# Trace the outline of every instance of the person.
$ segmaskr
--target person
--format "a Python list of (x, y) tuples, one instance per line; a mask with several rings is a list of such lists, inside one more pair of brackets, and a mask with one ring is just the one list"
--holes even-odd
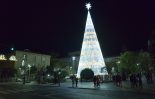
[(131, 88), (135, 87), (134, 86), (133, 79), (133, 74), (130, 74), (130, 80)]
[(118, 79), (117, 77), (118, 81), (118, 86), (121, 87), (122, 87), (122, 78), (120, 74), (117, 75)]
[(75, 79), (76, 78), (75, 75), (72, 75), (71, 77), (72, 83), (72, 87), (74, 87)]
[(97, 77), (95, 75), (93, 78), (94, 88), (96, 88), (96, 83)]
[(59, 88), (60, 86), (60, 75), (58, 75), (57, 79), (58, 83)]
[(55, 74), (54, 76), (54, 84), (58, 83), (57, 82), (57, 78)]
[(142, 84), (142, 80), (141, 73), (138, 73), (137, 78), (138, 76), (138, 86), (141, 88), (143, 88)]
[(119, 86), (119, 74), (117, 74), (116, 77), (116, 86)]
[(137, 82), (137, 80), (138, 82), (137, 77), (135, 73), (133, 76), (133, 88), (135, 88), (136, 87), (137, 89)]
[(112, 79), (114, 83), (114, 85), (117, 85), (116, 80), (116, 75), (114, 75), (113, 74)]
[(25, 84), (26, 78), (24, 73), (23, 80), (23, 84)]
[(97, 87), (100, 87), (100, 78), (101, 77), (97, 76), (96, 83), (97, 83)]
[(76, 83), (76, 87), (78, 87), (78, 80), (77, 76), (75, 80)]

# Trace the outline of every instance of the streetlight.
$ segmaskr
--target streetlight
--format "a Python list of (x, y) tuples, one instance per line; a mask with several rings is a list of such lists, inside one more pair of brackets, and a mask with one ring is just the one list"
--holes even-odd
[(120, 64), (120, 61), (117, 61), (118, 64)]
[(46, 75), (49, 77), (50, 77), (50, 74)]
[(117, 66), (116, 68), (118, 69), (116, 71), (117, 73), (120, 72), (120, 68), (118, 67), (120, 64), (121, 63), (120, 60), (116, 62)]
[(137, 63), (137, 66), (139, 66), (139, 63)]
[(136, 64), (138, 68), (139, 73), (140, 71), (141, 73), (140, 69), (141, 70), (139, 65), (141, 64), (139, 63)]
[(32, 65), (28, 64), (29, 72), (29, 82), (30, 80), (30, 72), (31, 66)]
[(75, 72), (74, 73), (75, 70), (75, 65), (74, 67), (76, 58), (75, 56), (72, 57), (73, 69), (73, 75)]
[(72, 67), (70, 67), (70, 75), (72, 72)]
[(13, 48), (12, 46), (11, 51), (14, 51), (14, 47)]
[(115, 68), (113, 66), (111, 71), (113, 75), (115, 72)]

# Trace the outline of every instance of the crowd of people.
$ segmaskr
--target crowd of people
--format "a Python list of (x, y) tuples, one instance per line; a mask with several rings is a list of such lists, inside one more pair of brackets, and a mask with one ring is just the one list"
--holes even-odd
[[(144, 87), (142, 85), (142, 77), (140, 73), (136, 74), (130, 74), (129, 78), (131, 87), (132, 88), (140, 87), (140, 88)], [(112, 78), (115, 85), (119, 87), (122, 87), (122, 76), (119, 74), (115, 74), (117, 75), (113, 75)]]
[[(112, 81), (113, 79), (114, 85), (116, 85), (118, 87), (122, 87), (122, 81), (127, 80), (127, 77), (130, 82), (131, 89), (132, 88), (143, 88), (142, 75), (141, 73), (134, 74), (134, 73), (129, 75), (129, 76), (124, 75), (122, 74), (121, 76), (121, 73), (118, 73), (112, 76)], [(100, 84), (103, 80), (104, 79), (100, 79), (103, 77), (99, 75), (95, 75), (93, 78), (94, 89), (95, 88), (100, 88)], [(74, 75), (71, 76), (72, 83), (72, 87), (78, 87), (78, 78)], [(146, 80), (148, 83), (153, 82), (152, 77), (150, 74), (146, 74), (146, 76), (145, 74)]]
[(122, 76), (119, 74), (115, 75), (112, 76), (112, 77), (114, 84), (115, 85), (119, 87), (122, 87)]
[(145, 72), (145, 76), (148, 84), (153, 83), (153, 79), (152, 74), (151, 72), (147, 72), (146, 74)]
[[(98, 76), (94, 76), (93, 79), (94, 84), (94, 88), (99, 88), (100, 86), (100, 84), (101, 80), (99, 74)], [(72, 87), (75, 88), (73, 87), (78, 87), (78, 78), (74, 75), (72, 75), (70, 79), (72, 80)]]
[[(130, 84), (131, 88), (135, 88), (140, 87), (138, 88), (143, 88), (142, 76), (141, 73), (136, 73), (138, 74), (132, 73), (134, 74), (130, 74), (128, 77), (125, 77), (125, 78), (128, 78), (128, 79), (130, 82)], [(119, 73), (116, 74), (112, 76), (112, 81), (113, 79), (114, 85), (115, 85), (119, 87), (122, 87), (122, 81), (124, 80), (124, 77), (124, 76)], [(93, 78), (94, 89), (95, 88), (100, 88), (100, 83), (103, 81), (102, 76), (98, 75), (95, 75)], [(73, 87), (78, 87), (78, 82), (79, 82), (77, 77), (76, 75), (72, 75), (70, 78), (72, 82), (72, 87), (75, 88)], [(152, 77), (152, 75), (148, 73), (146, 74), (145, 75), (147, 83), (151, 83), (153, 82)], [(54, 78), (54, 84), (58, 84), (60, 87), (60, 77), (59, 75), (55, 75)], [(39, 79), (39, 82), (43, 81)]]
[(131, 74), (130, 77), (131, 88), (135, 88), (139, 87), (142, 88), (143, 87), (142, 84), (142, 78), (140, 73), (138, 74)]
[[(139, 72), (138, 74), (131, 74), (129, 75), (129, 79), (131, 87), (131, 88), (135, 88), (140, 87), (138, 88), (143, 88), (142, 80), (142, 76)], [(115, 85), (119, 87), (122, 87), (122, 81), (124, 80), (123, 76), (119, 73), (117, 73), (117, 74), (112, 76), (112, 81), (113, 79), (114, 85)], [(100, 75), (95, 75), (93, 78), (94, 89), (95, 88), (100, 88), (100, 83), (102, 82), (101, 77)], [(78, 78), (74, 75), (71, 76), (72, 83), (72, 87), (78, 87)], [(146, 75), (146, 80), (151, 81), (152, 81), (151, 77), (148, 75)]]

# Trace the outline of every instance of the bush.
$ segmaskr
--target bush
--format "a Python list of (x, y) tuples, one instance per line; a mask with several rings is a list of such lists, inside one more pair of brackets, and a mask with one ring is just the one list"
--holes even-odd
[(83, 70), (82, 70), (80, 75), (81, 77), (81, 81), (82, 79), (87, 80), (92, 80), (94, 76), (94, 73), (91, 69), (87, 68)]
[(69, 71), (63, 70), (58, 70), (60, 71), (55, 71), (53, 77), (54, 75), (54, 80), (56, 80), (56, 78), (59, 78), (61, 82), (65, 82), (66, 81), (65, 77), (70, 74), (67, 72)]
[(68, 75), (70, 74), (65, 70), (62, 70), (60, 76), (61, 79), (63, 79)]

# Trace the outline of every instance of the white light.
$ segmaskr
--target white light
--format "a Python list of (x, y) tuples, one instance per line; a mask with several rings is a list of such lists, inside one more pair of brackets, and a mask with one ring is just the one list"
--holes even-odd
[(121, 61), (116, 62), (119, 64), (120, 62)]
[(13, 55), (11, 56), (10, 56), (9, 60), (12, 61), (17, 61), (16, 57)]
[(46, 75), (49, 77), (50, 77), (50, 74)]
[(92, 4), (88, 3), (87, 2), (86, 7), (88, 10), (91, 9), (91, 5)]
[(32, 65), (28, 64), (28, 67), (31, 68), (31, 66)]
[(25, 64), (25, 61), (23, 59), (22, 61), (22, 66), (26, 65)]
[(74, 55), (72, 58), (73, 62), (76, 58)]
[(12, 46), (11, 50), (14, 51), (14, 48)]
[(139, 66), (139, 63), (137, 63), (137, 66)]
[(6, 55), (1, 54), (0, 56), (0, 60), (7, 60), (5, 56)]

